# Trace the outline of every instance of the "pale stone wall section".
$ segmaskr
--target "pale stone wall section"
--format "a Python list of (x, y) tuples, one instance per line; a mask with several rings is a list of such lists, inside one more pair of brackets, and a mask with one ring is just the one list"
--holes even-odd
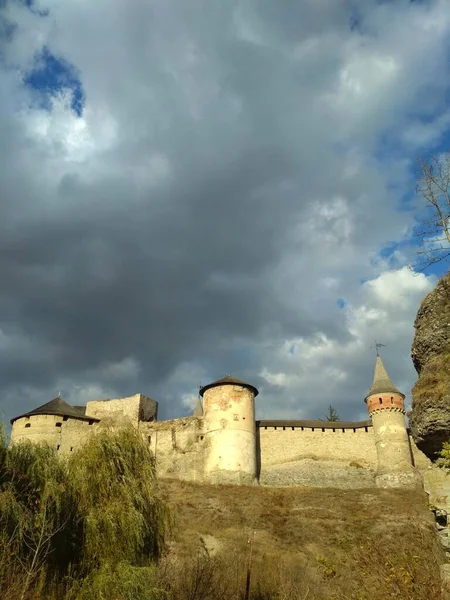
[(13, 423), (11, 435), (11, 442), (15, 443), (23, 441), (29, 441), (35, 443), (45, 442), (52, 446), (61, 453), (70, 453), (81, 446), (92, 432), (96, 422), (90, 422), (85, 420), (70, 418), (65, 419), (61, 416), (53, 415), (32, 415), (18, 419)]
[(255, 406), (253, 390), (244, 386), (227, 384), (213, 387), (205, 390), (203, 397), (204, 425), (206, 436), (205, 476), (213, 483), (255, 483), (257, 474)]
[(375, 487), (375, 474), (377, 466), (377, 458), (372, 427), (340, 430), (337, 423), (336, 429), (317, 430), (286, 427), (259, 429), (259, 441), (261, 452), (261, 462), (260, 481), (261, 485), (278, 486), (297, 486), (355, 488)]
[(137, 424), (139, 420), (146, 421), (156, 417), (157, 411), (157, 403), (149, 398), (141, 394), (136, 395), (124, 398), (90, 401), (86, 405), (86, 415), (102, 419), (106, 418), (110, 421), (115, 421), (123, 423), (127, 421)]
[(403, 397), (399, 393), (389, 392), (387, 393), (378, 393), (368, 397), (367, 402), (372, 421), (378, 461), (378, 466), (376, 480), (377, 487), (386, 488), (402, 487), (407, 488), (417, 488), (422, 486), (421, 478), (418, 472), (413, 466), (413, 457), (405, 422)]
[(144, 439), (148, 443), (156, 461), (157, 475), (162, 478), (171, 478), (197, 482), (204, 481), (204, 460), (207, 443), (203, 429), (203, 419), (199, 417), (187, 417), (183, 418), (159, 422), (140, 423), (139, 427)]
[(410, 469), (412, 461), (411, 452), (405, 422), (404, 414), (399, 410), (380, 410), (382, 411), (372, 413), (372, 420), (378, 459), (378, 469), (380, 473), (385, 472), (390, 472), (394, 470), (405, 471)]

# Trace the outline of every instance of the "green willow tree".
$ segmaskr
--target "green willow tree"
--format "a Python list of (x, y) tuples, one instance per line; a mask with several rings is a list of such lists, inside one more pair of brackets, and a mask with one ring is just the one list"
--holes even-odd
[(130, 427), (115, 431), (102, 430), (68, 460), (60, 457), (48, 444), (20, 443), (7, 449), (5, 435), (0, 439), (0, 596), (11, 600), (50, 599), (82, 600), (93, 598), (108, 600), (159, 600), (163, 596), (156, 583), (155, 564), (163, 549), (169, 515), (158, 494), (153, 457), (138, 432)]

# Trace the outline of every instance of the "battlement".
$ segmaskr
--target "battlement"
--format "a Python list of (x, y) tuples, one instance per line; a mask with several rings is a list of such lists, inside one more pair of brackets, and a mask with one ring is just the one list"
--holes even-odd
[(324, 432), (325, 430), (338, 431), (354, 431), (362, 429), (367, 433), (372, 426), (372, 421), (366, 421), (355, 422), (335, 421), (306, 420), (261, 420), (256, 422), (256, 428), (267, 430), (270, 429), (279, 430), (293, 430), (298, 429), (302, 430), (320, 431)]

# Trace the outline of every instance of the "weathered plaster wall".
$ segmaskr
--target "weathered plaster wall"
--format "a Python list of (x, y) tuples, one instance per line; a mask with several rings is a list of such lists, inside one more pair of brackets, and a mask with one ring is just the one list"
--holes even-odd
[(62, 453), (69, 453), (80, 447), (91, 433), (96, 424), (90, 421), (51, 415), (31, 415), (33, 416), (18, 418), (13, 424), (11, 438), (11, 443), (28, 440), (34, 443), (46, 442)]
[(206, 435), (205, 473), (211, 482), (248, 483), (255, 482), (257, 474), (256, 445), (256, 433), (254, 395), (252, 390), (244, 386), (227, 384), (214, 387), (206, 390), (203, 396), (204, 428)]
[(372, 421), (378, 460), (378, 472), (397, 470), (403, 471), (408, 469), (411, 465), (411, 451), (407, 432), (403, 407), (403, 398), (398, 394), (378, 394), (368, 399), (368, 404), (371, 415)]
[(95, 417), (99, 419), (107, 419), (110, 421), (117, 421), (123, 423), (129, 421), (136, 423), (138, 422), (141, 408), (142, 398), (141, 393), (136, 395), (124, 398), (90, 401), (86, 405), (86, 415)]
[(203, 430), (203, 419), (198, 417), (187, 417), (172, 420), (157, 422), (140, 423), (139, 427), (144, 439), (149, 445), (155, 457), (157, 473), (159, 477), (201, 482), (204, 478), (204, 462), (207, 443)]
[(258, 437), (261, 454), (260, 477), (260, 485), (277, 486), (297, 486), (355, 488), (374, 487), (377, 458), (372, 427), (355, 429), (314, 429), (285, 427), (276, 429), (272, 427), (264, 428), (260, 427)]

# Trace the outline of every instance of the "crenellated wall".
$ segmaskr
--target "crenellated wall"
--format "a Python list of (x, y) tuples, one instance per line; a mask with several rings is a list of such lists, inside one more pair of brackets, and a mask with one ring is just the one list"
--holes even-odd
[(372, 427), (354, 423), (355, 427), (341, 426), (337, 421), (334, 428), (324, 423), (324, 426), (267, 426), (261, 425), (258, 429), (258, 436), (260, 451), (260, 484), (270, 486), (298, 486), (356, 488), (374, 487), (377, 458)]
[[(247, 389), (237, 397), (236, 386), (228, 385), (226, 398), (217, 393), (210, 399), (206, 398), (206, 416), (196, 416), (156, 422), (157, 403), (140, 394), (126, 398), (88, 402), (84, 416), (79, 417), (33, 414), (17, 418), (13, 423), (11, 441), (15, 442), (25, 440), (36, 442), (46, 441), (61, 453), (68, 454), (82, 446), (91, 434), (106, 427), (117, 427), (131, 422), (138, 428), (156, 459), (157, 472), (160, 477), (198, 482), (229, 483), (228, 471), (239, 476), (235, 483), (252, 483), (244, 478), (254, 471), (260, 484), (267, 486), (296, 486), (354, 488), (376, 488), (380, 460), (376, 448), (377, 434), (371, 420), (357, 423), (309, 421), (254, 421), (254, 398)], [(407, 458), (412, 457), (413, 465), (421, 474), (431, 498), (439, 499), (445, 486), (441, 474), (416, 447), (400, 421), (398, 427), (402, 426), (408, 452)], [(396, 444), (389, 453), (390, 436), (383, 436), (383, 450), (391, 463), (401, 471), (403, 463), (396, 460)], [(251, 452), (240, 446), (242, 437), (254, 441)], [(217, 464), (226, 475), (222, 480), (216, 471)]]

